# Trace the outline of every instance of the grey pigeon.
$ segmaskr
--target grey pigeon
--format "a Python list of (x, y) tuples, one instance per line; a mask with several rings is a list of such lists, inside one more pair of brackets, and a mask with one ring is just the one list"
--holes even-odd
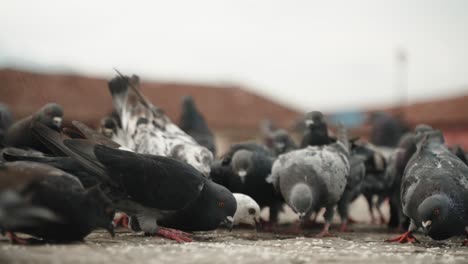
[(13, 121), (13, 116), (9, 108), (4, 104), (0, 103), (0, 145), (3, 141), (3, 139), (6, 132), (8, 128), (12, 125)]
[(61, 126), (63, 118), (63, 110), (61, 106), (55, 103), (49, 103), (44, 106), (40, 109), (34, 114), (24, 118), (16, 122), (12, 125), (8, 129), (5, 134), (4, 141), (4, 145), (6, 146), (22, 148), (31, 148), (36, 149), (42, 151), (47, 151), (33, 136), (31, 130), (33, 123), (38, 122), (43, 124), (51, 128), (58, 130)]
[(191, 96), (187, 96), (183, 98), (182, 107), (182, 112), (179, 125), (182, 130), (195, 139), (196, 142), (210, 150), (213, 154), (213, 156), (216, 156), (216, 149), (215, 140), (213, 134), (209, 128), (202, 114), (198, 110), (195, 104), (194, 100)]
[(12, 190), (19, 193), (22, 201), (17, 203), (20, 207), (9, 207), (3, 208), (11, 217), (15, 214), (19, 216), (27, 201), (29, 201), (29, 209), (23, 212), (25, 217), (34, 217), (34, 221), (28, 222), (23, 219), (17, 219), (14, 224), (4, 219), (0, 227), (5, 232), (16, 232), (25, 233), (44, 240), (46, 242), (54, 242), (58, 243), (80, 241), (95, 229), (100, 228), (106, 228), (113, 236), (113, 227), (112, 222), (114, 215), (114, 210), (108, 199), (98, 187), (85, 190), (76, 177), (53, 167), (33, 162), (17, 161), (15, 162), (8, 162), (0, 164), (0, 191)]
[(329, 235), (329, 227), (334, 214), (334, 209), (341, 198), (345, 189), (350, 171), (349, 154), (349, 147), (345, 129), (340, 126), (338, 133), (338, 142), (329, 145), (310, 147), (293, 151), (282, 155), (274, 162), (271, 176), (268, 180), (273, 183), (280, 192), (288, 205), (298, 214), (300, 219), (308, 219), (313, 212), (317, 212), (322, 208), (326, 208), (325, 217), (325, 224), (323, 230), (318, 236), (325, 236)]
[(341, 224), (340, 231), (343, 232), (349, 231), (347, 226), (349, 217), (349, 205), (352, 201), (354, 197), (358, 196), (361, 192), (361, 186), (366, 174), (366, 170), (364, 162), (366, 157), (355, 152), (352, 146), (351, 151), (351, 155), (349, 159), (350, 167), (350, 172), (347, 181), (346, 187), (338, 204), (337, 209), (341, 219)]
[(113, 135), (112, 140), (129, 149), (138, 153), (164, 156), (171, 157), (191, 165), (201, 172), (205, 176), (209, 175), (211, 162), (213, 161), (213, 154), (206, 148), (200, 145), (191, 137), (184, 132), (172, 122), (162, 110), (156, 107), (147, 100), (136, 87), (138, 84), (138, 79), (135, 75), (131, 78), (119, 76), (109, 81), (109, 88), (112, 95), (114, 107), (118, 115), (121, 126), (117, 129), (117, 133)]
[[(441, 240), (460, 235), (468, 235), (468, 167), (444, 146), (444, 138), (440, 131), (434, 130), (423, 134), (423, 138), (417, 142), (417, 150), (408, 163), (403, 175), (401, 189), (401, 201), (404, 214), (410, 218), (410, 225), (406, 233), (396, 238), (389, 240), (402, 243), (416, 241), (413, 234), (416, 230), (422, 228), (425, 234), (436, 240)], [(464, 245), (468, 245), (468, 240), (465, 240)]]

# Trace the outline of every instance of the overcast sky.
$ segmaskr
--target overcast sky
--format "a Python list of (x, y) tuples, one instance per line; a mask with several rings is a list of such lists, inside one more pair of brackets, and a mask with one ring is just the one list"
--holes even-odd
[(149, 1), (83, 0), (76, 1), (50, 0), (32, 1), (16, 0), (12, 1), (0, 0), (0, 66), (16, 64), (55, 69), (60, 66), (85, 74), (112, 76), (114, 66), (126, 73), (137, 73), (145, 79), (156, 79), (239, 84), (302, 110), (319, 109), (326, 111), (351, 109), (395, 103), (399, 97), (397, 89), (396, 50), (403, 47), (408, 53), (409, 99), (413, 101), (468, 93), (468, 1), (439, 0), (399, 1), (318, 1), (228, 0)]

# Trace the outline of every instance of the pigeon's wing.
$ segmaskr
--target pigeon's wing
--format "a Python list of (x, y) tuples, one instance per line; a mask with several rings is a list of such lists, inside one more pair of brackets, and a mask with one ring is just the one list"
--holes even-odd
[(183, 208), (198, 197), (205, 184), (205, 180), (199, 172), (189, 165), (171, 158), (149, 155), (143, 155), (131, 152), (113, 149), (100, 145), (96, 145), (94, 151), (98, 160), (105, 165), (108, 170), (113, 177), (120, 181), (121, 185), (132, 198), (143, 205), (156, 208), (163, 210), (178, 210)]
[(173, 157), (181, 161), (189, 163), (202, 173), (208, 176), (211, 163), (213, 159), (213, 154), (207, 149), (201, 146), (191, 137), (174, 124), (171, 121), (162, 110), (151, 104), (131, 82), (127, 77), (116, 77), (109, 82), (109, 88), (112, 95), (115, 108), (120, 117), (122, 128), (117, 130), (115, 137), (115, 141), (121, 143), (126, 147), (136, 152), (144, 154), (149, 154)]
[[(84, 170), (90, 174), (95, 176), (101, 181), (111, 185), (115, 187), (116, 183), (107, 175), (103, 166), (97, 162), (97, 160), (91, 156), (82, 155), (82, 154), (74, 151), (68, 147), (65, 143), (67, 139), (64, 135), (47, 127), (47, 126), (38, 123), (33, 126), (32, 130), (34, 135), (50, 150), (57, 155), (62, 156), (70, 157), (78, 163)], [(72, 140), (78, 140), (77, 138)]]

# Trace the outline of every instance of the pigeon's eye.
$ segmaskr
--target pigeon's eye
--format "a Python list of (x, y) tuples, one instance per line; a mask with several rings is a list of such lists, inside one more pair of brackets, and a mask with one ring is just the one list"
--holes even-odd
[(218, 202), (218, 206), (221, 208), (224, 208), (225, 204), (224, 202)]
[(436, 210), (435, 208), (433, 212), (434, 216), (436, 216), (436, 217), (440, 215), (440, 211), (437, 207)]
[(254, 215), (256, 212), (257, 211), (253, 208), (249, 208), (248, 211), (250, 215)]

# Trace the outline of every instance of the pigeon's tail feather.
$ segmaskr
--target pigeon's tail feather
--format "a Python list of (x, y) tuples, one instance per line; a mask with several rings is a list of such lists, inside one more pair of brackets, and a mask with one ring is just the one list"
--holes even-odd
[(108, 86), (113, 99), (114, 108), (120, 117), (122, 116), (122, 112), (126, 101), (127, 95), (129, 91), (128, 82), (128, 78), (126, 77), (116, 76), (108, 82)]
[(33, 124), (32, 129), (33, 135), (48, 149), (53, 153), (58, 156), (67, 156), (69, 152), (67, 148), (63, 143), (63, 141), (66, 137), (62, 134), (49, 128), (41, 123), (37, 122)]

